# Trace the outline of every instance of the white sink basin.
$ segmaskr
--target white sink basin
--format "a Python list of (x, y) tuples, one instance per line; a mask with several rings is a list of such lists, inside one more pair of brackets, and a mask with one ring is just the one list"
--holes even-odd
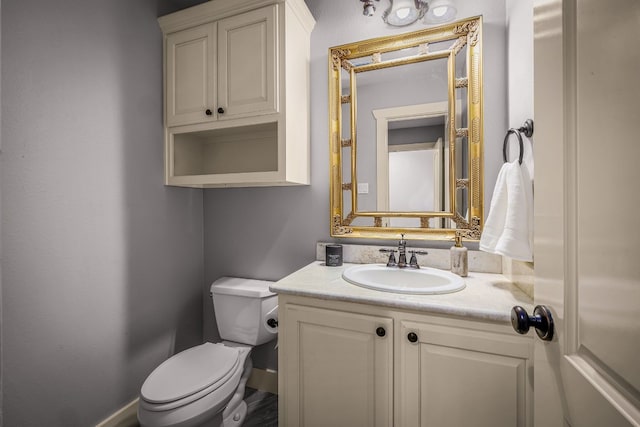
[(465, 288), (465, 283), (462, 278), (450, 272), (427, 267), (416, 269), (408, 267), (402, 269), (376, 264), (364, 264), (350, 267), (345, 270), (342, 275), (343, 279), (352, 284), (362, 287), (385, 292), (409, 294), (437, 294), (457, 292)]

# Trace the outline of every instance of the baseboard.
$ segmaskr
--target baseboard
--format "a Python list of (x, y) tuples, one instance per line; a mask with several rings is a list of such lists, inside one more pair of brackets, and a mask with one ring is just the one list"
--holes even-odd
[(98, 427), (138, 427), (139, 425), (137, 417), (138, 402), (138, 398), (137, 398), (131, 402), (95, 426)]
[(279, 393), (278, 392), (278, 375), (277, 371), (272, 370), (268, 369), (261, 369), (253, 368), (250, 376), (247, 382), (247, 387), (268, 392), (275, 394)]

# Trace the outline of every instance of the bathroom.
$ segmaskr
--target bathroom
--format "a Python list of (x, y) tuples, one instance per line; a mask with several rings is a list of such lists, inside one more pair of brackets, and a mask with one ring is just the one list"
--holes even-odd
[[(162, 34), (156, 18), (201, 2), (188, 0), (86, 1), (5, 0), (0, 4), (2, 132), (0, 142), (2, 332), (0, 344), (2, 355), (2, 426), (84, 426), (97, 424), (133, 400), (149, 372), (172, 354), (206, 341), (218, 340), (208, 286), (221, 275), (278, 280), (316, 260), (316, 242), (335, 240), (329, 234), (329, 165), (327, 105), (327, 50), (331, 46), (384, 35), (400, 34), (420, 27), (388, 28), (377, 16), (364, 18), (360, 1), (314, 0), (305, 1), (317, 22), (311, 36), (311, 184), (307, 186), (202, 190), (163, 186)], [(532, 17), (515, 26), (507, 23), (518, 12), (555, 7), (557, 2), (520, 0), (459, 1), (460, 17), (484, 15), (485, 215), (502, 160), (502, 142), (505, 131), (533, 115), (534, 70), (549, 79), (549, 92), (564, 89), (544, 73), (552, 73), (558, 57), (532, 64), (533, 40)], [(535, 201), (551, 210), (536, 213), (551, 220), (536, 236), (536, 274), (553, 282), (552, 259), (563, 256), (552, 237), (562, 233), (562, 191), (553, 191), (554, 169), (562, 158), (543, 136), (563, 131), (555, 122), (545, 128), (547, 104), (536, 94), (537, 171)], [(609, 230), (607, 250), (625, 248), (624, 266), (632, 257), (637, 231)], [(278, 359), (271, 343), (254, 351), (256, 367), (275, 369)], [(628, 213), (638, 206), (638, 200), (633, 197), (602, 203)], [(618, 161), (631, 164), (620, 183), (634, 182), (633, 155), (618, 156)], [(396, 241), (340, 239), (340, 243), (391, 245)], [(419, 242), (419, 246), (448, 249), (452, 242)], [(633, 319), (631, 333), (638, 333), (638, 321)], [(629, 87), (628, 92), (637, 97), (638, 88)], [(638, 398), (637, 388), (631, 389), (632, 400)], [(639, 153), (636, 145), (624, 153)], [(631, 114), (625, 123), (638, 121)]]

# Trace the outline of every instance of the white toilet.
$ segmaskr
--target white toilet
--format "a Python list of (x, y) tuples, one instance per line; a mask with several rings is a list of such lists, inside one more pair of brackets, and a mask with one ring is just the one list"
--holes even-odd
[(182, 351), (165, 361), (152, 372), (142, 385), (138, 410), (138, 419), (142, 427), (190, 427), (194, 426), (237, 427), (242, 425), (246, 416), (247, 406), (243, 399), (245, 386), (252, 369), (252, 364), (249, 354), (253, 346), (263, 344), (277, 337), (277, 323), (270, 321), (271, 327), (266, 323), (271, 319), (277, 320), (277, 296), (268, 289), (272, 282), (237, 278), (223, 277), (210, 286), (219, 333), (224, 342), (215, 344), (207, 343)]

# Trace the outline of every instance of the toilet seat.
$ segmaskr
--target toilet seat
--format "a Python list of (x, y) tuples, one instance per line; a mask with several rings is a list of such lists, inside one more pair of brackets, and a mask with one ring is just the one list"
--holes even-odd
[[(159, 410), (159, 406), (167, 407), (150, 403), (141, 398), (138, 407), (138, 419), (141, 427), (201, 427), (209, 424), (221, 426), (225, 409), (237, 390), (244, 371), (242, 367), (234, 372), (227, 382), (220, 384), (220, 387), (201, 397), (193, 399), (188, 398), (166, 405), (175, 406), (173, 409)], [(241, 360), (249, 360), (246, 355), (241, 355)], [(186, 404), (187, 399), (192, 402)], [(244, 361), (240, 365), (246, 365)]]
[(165, 361), (152, 372), (144, 383), (141, 390), (141, 396), (144, 402), (149, 404), (143, 406), (152, 411), (165, 411), (189, 404), (211, 393), (227, 383), (238, 370), (242, 370), (243, 359), (238, 348), (229, 347), (219, 344), (205, 343), (177, 354)]

